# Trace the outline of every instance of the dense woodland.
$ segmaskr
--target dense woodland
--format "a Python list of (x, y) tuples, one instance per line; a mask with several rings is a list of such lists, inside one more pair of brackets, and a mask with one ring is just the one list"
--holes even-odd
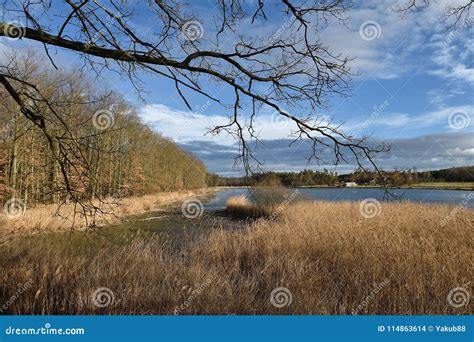
[(376, 172), (367, 171), (359, 169), (350, 174), (339, 175), (335, 172), (331, 172), (325, 169), (322, 171), (304, 170), (299, 172), (271, 172), (257, 173), (253, 175), (248, 179), (241, 177), (220, 177), (214, 174), (208, 175), (208, 184), (212, 185), (231, 186), (259, 185), (266, 186), (282, 185), (285, 186), (313, 186), (317, 185), (342, 186), (347, 182), (355, 182), (361, 185), (379, 185), (384, 181), (391, 186), (408, 185), (423, 182), (474, 182), (474, 166), (470, 166), (420, 172), (415, 169), (388, 171), (381, 171), (383, 178)]
[(207, 171), (200, 160), (179, 148), (176, 144), (157, 133), (140, 121), (133, 107), (123, 100), (120, 94), (99, 89), (78, 72), (53, 71), (42, 66), (31, 55), (21, 58), (12, 58), (11, 63), (16, 63), (15, 69), (19, 73), (13, 76), (36, 84), (48, 101), (37, 97), (40, 92), (31, 93), (19, 82), (13, 84), (30, 100), (30, 105), (46, 116), (50, 135), (55, 137), (50, 142), (41, 129), (21, 113), (17, 104), (6, 94), (6, 90), (0, 87), (0, 128), (2, 133), (0, 139), (0, 199), (19, 198), (30, 206), (40, 203), (56, 203), (70, 200), (70, 194), (88, 200), (102, 196), (124, 196), (141, 195), (155, 192), (199, 188), (205, 186)]

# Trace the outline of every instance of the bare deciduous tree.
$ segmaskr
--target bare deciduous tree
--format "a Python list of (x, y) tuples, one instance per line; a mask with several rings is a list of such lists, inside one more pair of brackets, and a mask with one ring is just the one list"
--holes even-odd
[[(57, 203), (57, 214), (74, 221), (77, 213), (87, 226), (94, 226), (98, 215), (112, 213), (122, 197), (143, 195), (161, 191), (191, 189), (204, 186), (206, 175), (205, 167), (170, 141), (140, 122), (134, 109), (117, 94), (94, 85), (82, 73), (67, 71), (52, 71), (50, 66), (40, 62), (32, 49), (25, 54), (11, 54), (5, 66), (0, 66), (0, 70), (7, 82), (6, 89), (0, 87), (0, 114), (2, 133), (0, 137), (0, 184), (7, 187), (0, 188), (0, 199), (5, 192), (22, 207), (40, 203)], [(19, 111), (19, 106), (14, 97), (17, 93), (27, 110), (26, 114), (42, 116), (39, 123)], [(74, 210), (69, 206), (63, 206), (72, 202)]]
[[(364, 159), (375, 167), (373, 154), (385, 150), (384, 146), (372, 147), (366, 144), (367, 137), (355, 137), (344, 132), (340, 125), (324, 120), (320, 112), (331, 94), (347, 95), (350, 76), (347, 58), (332, 51), (321, 42), (319, 35), (329, 20), (343, 20), (345, 12), (349, 9), (350, 1), (338, 0), (305, 2), (304, 6), (289, 0), (279, 2), (259, 1), (254, 8), (239, 1), (217, 1), (212, 18), (216, 24), (215, 29), (203, 32), (202, 22), (211, 18), (198, 19), (194, 14), (200, 12), (196, 5), (187, 6), (177, 1), (149, 1), (146, 11), (156, 18), (157, 25), (148, 33), (133, 24), (138, 18), (130, 1), (67, 1), (62, 7), (53, 1), (26, 1), (5, 1), (11, 13), (21, 13), (24, 27), (5, 22), (0, 23), (0, 34), (19, 33), (22, 38), (42, 43), (48, 56), (50, 48), (57, 47), (74, 51), (83, 57), (86, 64), (99, 73), (105, 68), (112, 69), (117, 67), (131, 79), (133, 85), (140, 89), (140, 76), (143, 70), (171, 80), (183, 102), (191, 109), (187, 93), (194, 92), (212, 101), (232, 108), (229, 124), (212, 127), (211, 133), (227, 132), (239, 139), (245, 169), (250, 171), (253, 156), (248, 139), (258, 139), (253, 122), (261, 110), (269, 110), (293, 122), (295, 129), (295, 139), (306, 139), (312, 143), (312, 158), (319, 160), (318, 148), (331, 148), (334, 152), (334, 164), (344, 161), (344, 152), (350, 152), (361, 166)], [(267, 11), (283, 11), (288, 19), (284, 27), (265, 39), (245, 34), (241, 27), (267, 21)], [(214, 81), (227, 90), (233, 89), (234, 102), (225, 103), (204, 86), (203, 79)], [(28, 118), (41, 125), (41, 115), (30, 111), (19, 96), (10, 90)], [(245, 122), (242, 112), (250, 112), (250, 120)], [(4, 75), (0, 75), (2, 84), (9, 87)]]
[[(6, 10), (0, 25), (0, 35), (40, 42), (52, 65), (56, 66), (49, 49), (56, 48), (74, 51), (83, 58), (84, 64), (99, 75), (104, 69), (117, 70), (128, 77), (134, 87), (141, 93), (143, 85), (140, 78), (145, 72), (167, 79), (188, 108), (192, 108), (189, 93), (197, 94), (230, 110), (228, 124), (212, 127), (210, 133), (228, 132), (240, 142), (240, 156), (246, 170), (251, 171), (253, 162), (259, 165), (248, 140), (259, 140), (254, 121), (262, 110), (269, 110), (293, 123), (295, 140), (302, 139), (311, 142), (312, 153), (309, 159), (320, 161), (322, 148), (334, 151), (334, 165), (344, 161), (347, 152), (360, 166), (370, 165), (378, 170), (373, 158), (376, 153), (386, 151), (386, 145), (370, 146), (366, 136), (356, 137), (346, 133), (341, 125), (327, 120), (321, 114), (329, 97), (335, 94), (346, 96), (351, 75), (346, 57), (331, 50), (321, 42), (321, 33), (330, 22), (343, 21), (352, 2), (346, 0), (306, 1), (301, 4), (293, 0), (271, 1), (260, 0), (253, 5), (239, 1), (216, 0), (213, 12), (206, 11), (197, 4), (188, 5), (178, 0), (160, 0), (148, 1), (145, 7), (137, 10), (133, 1), (68, 0), (64, 2), (49, 0), (25, 0), (17, 1), (3, 0), (3, 6)], [(69, 158), (58, 143), (58, 137), (50, 129), (43, 113), (30, 105), (39, 99), (59, 119), (58, 109), (41, 95), (35, 85), (16, 77), (8, 65), (3, 65), (0, 74), (0, 82), (21, 109), (21, 113), (44, 133), (54, 157), (60, 165)], [(249, 34), (250, 27), (268, 23), (268, 12), (285, 14), (287, 20), (269, 36)], [(455, 18), (456, 23), (467, 19), (474, 0), (447, 8), (446, 15)], [(409, 11), (429, 6), (430, 0), (411, 0), (398, 6), (399, 11)], [(233, 94), (233, 102), (226, 103), (208, 86), (209, 82), (216, 82), (221, 89)], [(138, 24), (142, 15), (141, 10), (156, 20), (150, 31)], [(62, 175), (69, 185), (67, 168), (63, 166)], [(69, 131), (68, 140), (77, 145), (76, 137)], [(208, 24), (204, 33), (203, 22), (214, 23), (214, 27)], [(250, 113), (250, 119), (246, 121), (244, 113)], [(201, 18), (196, 15), (205, 13)]]
[[(444, 16), (444, 20), (449, 22), (451, 28), (460, 25), (472, 25), (472, 18), (470, 14), (470, 11), (474, 5), (474, 0), (465, 0), (458, 2), (455, 1), (451, 4), (446, 5)], [(423, 10), (430, 6), (433, 0), (405, 0), (399, 2), (394, 9), (402, 13), (407, 12), (414, 12)]]

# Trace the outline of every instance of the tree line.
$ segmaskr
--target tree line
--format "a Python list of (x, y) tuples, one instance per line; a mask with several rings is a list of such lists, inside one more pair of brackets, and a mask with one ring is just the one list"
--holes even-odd
[(215, 186), (288, 186), (301, 186), (324, 185), (329, 185), (333, 186), (338, 184), (339, 180), (337, 174), (324, 169), (323, 171), (305, 170), (298, 172), (267, 172), (255, 173), (247, 177), (220, 177), (214, 174), (210, 174), (208, 177), (208, 184)]
[[(415, 168), (410, 168), (405, 170), (383, 171), (382, 175), (388, 184), (393, 186), (414, 184), (424, 182), (474, 182), (474, 166), (463, 166), (437, 170), (423, 171), (419, 171)], [(379, 174), (361, 169), (358, 169), (354, 172), (347, 175), (341, 175), (341, 179), (345, 181), (350, 181), (365, 185), (381, 183), (381, 179)]]
[(385, 184), (391, 186), (409, 185), (424, 182), (474, 182), (474, 166), (467, 166), (465, 167), (458, 167), (428, 171), (419, 171), (415, 168), (405, 170), (383, 171), (380, 172), (358, 169), (349, 174), (338, 175), (337, 172), (332, 172), (325, 169), (323, 171), (305, 170), (298, 172), (268, 172), (256, 173), (247, 178), (243, 177), (220, 177), (215, 174), (209, 174), (207, 178), (208, 185), (213, 186), (313, 186), (321, 185), (336, 186), (343, 186), (348, 182), (355, 182), (360, 185), (380, 185)]
[[(15, 70), (10, 79), (18, 92), (22, 94), (30, 106), (43, 115), (48, 127), (48, 134), (43, 133), (41, 124), (33, 122), (20, 112), (19, 105), (9, 97), (5, 89), (0, 88), (0, 201), (16, 198), (31, 206), (40, 203), (60, 203), (71, 201), (93, 200), (102, 197), (120, 197), (141, 195), (162, 191), (169, 191), (199, 188), (206, 185), (206, 168), (198, 158), (181, 149), (174, 143), (141, 122), (134, 107), (125, 101), (121, 94), (101, 89), (79, 72), (57, 71), (43, 66), (29, 53), (25, 56), (10, 56), (10, 65), (15, 64), (10, 70)], [(35, 83), (35, 88), (31, 89), (23, 82)]]

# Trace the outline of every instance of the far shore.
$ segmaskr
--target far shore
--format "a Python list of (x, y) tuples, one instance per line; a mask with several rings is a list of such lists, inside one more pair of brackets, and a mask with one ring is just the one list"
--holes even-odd
[[(465, 191), (474, 190), (474, 182), (426, 182), (422, 183), (418, 183), (409, 185), (391, 186), (387, 187), (390, 189), (432, 189), (455, 190), (460, 190)], [(380, 185), (367, 185), (345, 186), (321, 185), (305, 185), (303, 186), (289, 186), (289, 188), (334, 188), (338, 189), (345, 188), (350, 188), (354, 189), (361, 188), (384, 188)], [(247, 186), (220, 186), (220, 188), (244, 188)]]

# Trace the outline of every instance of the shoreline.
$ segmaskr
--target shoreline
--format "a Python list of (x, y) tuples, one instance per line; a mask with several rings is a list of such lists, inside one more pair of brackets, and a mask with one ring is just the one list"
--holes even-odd
[[(164, 211), (186, 200), (193, 199), (204, 202), (209, 199), (210, 195), (226, 189), (245, 189), (250, 187), (240, 186), (218, 186), (193, 190), (168, 192), (164, 192), (137, 197), (123, 198), (121, 206), (115, 208), (99, 219), (95, 228), (88, 228), (82, 223), (72, 227), (69, 220), (55, 215), (54, 214), (58, 206), (52, 204), (46, 205), (39, 205), (27, 210), (25, 214), (20, 218), (16, 219), (6, 219), (4, 214), (0, 212), (0, 244), (4, 244), (16, 237), (55, 232), (78, 231), (86, 231), (89, 229), (101, 229), (121, 224), (129, 218), (145, 214), (152, 211)], [(344, 187), (322, 186), (296, 186), (287, 188), (292, 189), (341, 189), (345, 188), (356, 189), (383, 189), (379, 186), (366, 186)], [(451, 189), (414, 187), (408, 188), (397, 187), (388, 189), (416, 189), (453, 190), (468, 191), (473, 189)], [(454, 207), (454, 205), (447, 203), (443, 204), (437, 203), (421, 203), (428, 206), (435, 205), (441, 205), (449, 207)], [(320, 202), (332, 202), (330, 201), (320, 200)], [(61, 213), (67, 215), (67, 211)]]
[[(449, 190), (470, 191), (474, 191), (474, 186), (459, 187), (439, 186), (429, 186), (405, 185), (407, 186), (389, 187), (386, 189), (395, 190), (399, 189), (401, 190), (408, 189), (437, 190)], [(341, 186), (317, 185), (306, 185), (304, 186), (285, 186), (285, 188), (297, 188), (305, 189), (303, 188), (316, 189), (347, 189), (383, 189), (382, 186), (367, 185), (349, 186), (351, 187)], [(223, 189), (242, 188), (253, 188), (250, 186), (220, 186), (219, 188)]]
[[(21, 218), (11, 219), (6, 218), (4, 213), (0, 213), (0, 245), (6, 243), (15, 237), (46, 233), (50, 232), (85, 231), (89, 229), (96, 229), (86, 227), (83, 222), (72, 227), (69, 220), (55, 214), (57, 209), (57, 205), (53, 204), (41, 205), (27, 209)], [(97, 221), (97, 228), (102, 228), (114, 225), (119, 224), (129, 217), (140, 215), (153, 210), (164, 210), (168, 207), (190, 199), (204, 200), (211, 194), (221, 190), (219, 186), (199, 189), (167, 192), (163, 192), (136, 197), (123, 198), (121, 206), (113, 208)], [(72, 205), (61, 210), (61, 215), (71, 215)]]

